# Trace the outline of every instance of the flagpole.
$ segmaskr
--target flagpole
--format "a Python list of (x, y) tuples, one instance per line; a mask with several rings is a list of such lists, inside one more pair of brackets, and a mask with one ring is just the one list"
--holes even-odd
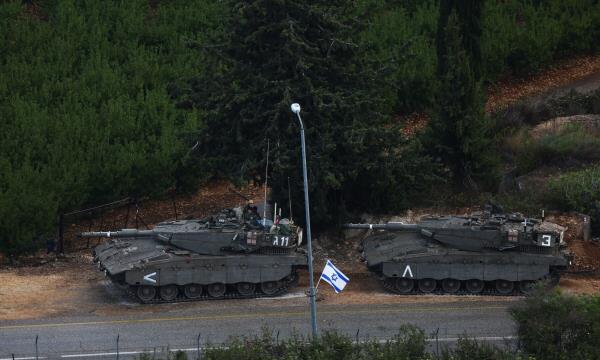
[(317, 290), (321, 280), (321, 277), (319, 277), (319, 279), (315, 287), (315, 292)]
[[(319, 279), (315, 287), (315, 290), (317, 290), (319, 285), (322, 278), (322, 274), (319, 278)], [(327, 260), (326, 258), (326, 262), (325, 267), (327, 264), (328, 258)], [(322, 272), (323, 274), (324, 269)]]

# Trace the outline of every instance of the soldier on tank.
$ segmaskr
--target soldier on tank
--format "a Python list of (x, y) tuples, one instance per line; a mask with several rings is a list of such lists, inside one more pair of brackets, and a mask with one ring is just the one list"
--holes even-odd
[(253, 205), (253, 200), (248, 200), (247, 205), (244, 207), (243, 212), (243, 217), (244, 221), (245, 221), (251, 225), (256, 227), (260, 226), (260, 221), (259, 221), (261, 218), (258, 212), (258, 208), (257, 207)]

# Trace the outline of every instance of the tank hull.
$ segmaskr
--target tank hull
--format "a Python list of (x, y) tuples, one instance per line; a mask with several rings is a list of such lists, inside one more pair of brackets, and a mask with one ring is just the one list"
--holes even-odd
[(399, 277), (405, 277), (416, 279), (428, 278), (439, 280), (450, 278), (460, 280), (479, 279), (485, 281), (493, 281), (502, 279), (510, 281), (516, 281), (531, 280), (536, 281), (548, 276), (554, 271), (565, 268), (567, 264), (562, 261), (563, 259), (547, 255), (521, 254), (510, 254), (494, 253), (480, 254), (453, 252), (449, 252), (444, 254), (413, 256), (402, 257), (396, 261), (382, 263), (382, 275), (392, 278)]
[[(570, 255), (561, 249), (559, 241), (563, 236), (549, 223), (537, 222), (533, 231), (530, 223), (527, 228), (522, 223), (504, 222), (490, 223), (467, 217), (443, 217), (424, 220), (417, 227), (396, 223), (380, 225), (363, 240), (363, 255), (368, 267), (382, 279), (386, 289), (401, 294), (443, 293), (460, 294), (512, 295), (530, 292), (538, 281), (546, 281), (550, 284), (557, 284), (560, 274), (570, 266)], [(364, 225), (354, 226), (359, 229), (366, 229)]]
[(307, 266), (306, 254), (290, 249), (263, 249), (263, 252), (216, 255), (203, 255), (167, 246), (151, 238), (123, 238), (98, 246), (94, 251), (94, 258), (100, 269), (116, 284), (138, 300), (144, 303), (152, 303), (186, 301), (208, 299), (261, 297), (280, 295), (293, 285), (297, 279), (296, 270)]
[(399, 294), (445, 294), (500, 295), (505, 296), (527, 294), (534, 288), (537, 282), (546, 281), (548, 285), (554, 285), (558, 282), (560, 274), (566, 269), (567, 265), (561, 258), (545, 255), (521, 254), (474, 254), (451, 252), (446, 254), (426, 255), (407, 257), (385, 262), (373, 270), (379, 273), (386, 289)]

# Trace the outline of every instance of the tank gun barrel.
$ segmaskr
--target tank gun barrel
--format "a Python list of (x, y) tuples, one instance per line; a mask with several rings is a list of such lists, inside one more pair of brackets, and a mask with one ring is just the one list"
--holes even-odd
[(156, 234), (151, 230), (124, 229), (117, 231), (109, 231), (103, 232), (105, 231), (89, 232), (83, 232), (78, 235), (81, 237), (100, 237), (113, 238), (136, 237), (150, 237)]
[(418, 230), (419, 226), (416, 224), (406, 224), (399, 222), (389, 222), (384, 224), (344, 224), (344, 228), (349, 229), (373, 229), (378, 230), (399, 231), (403, 231)]

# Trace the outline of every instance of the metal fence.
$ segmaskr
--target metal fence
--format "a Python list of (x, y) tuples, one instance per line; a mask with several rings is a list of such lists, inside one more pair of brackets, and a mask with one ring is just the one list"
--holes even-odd
[[(77, 237), (76, 232), (81, 231), (91, 231), (97, 229), (101, 229), (114, 230), (118, 228), (127, 228), (130, 223), (137, 228), (141, 225), (148, 227), (141, 214), (141, 204), (137, 199), (129, 197), (119, 200), (84, 209), (81, 209), (59, 214), (57, 224), (57, 237), (56, 252), (60, 254), (70, 251), (77, 251), (89, 248), (97, 244), (100, 240), (88, 238), (84, 240)], [(66, 225), (75, 223), (78, 225), (74, 232), (67, 233)], [(65, 243), (65, 238), (68, 238), (69, 242)]]

